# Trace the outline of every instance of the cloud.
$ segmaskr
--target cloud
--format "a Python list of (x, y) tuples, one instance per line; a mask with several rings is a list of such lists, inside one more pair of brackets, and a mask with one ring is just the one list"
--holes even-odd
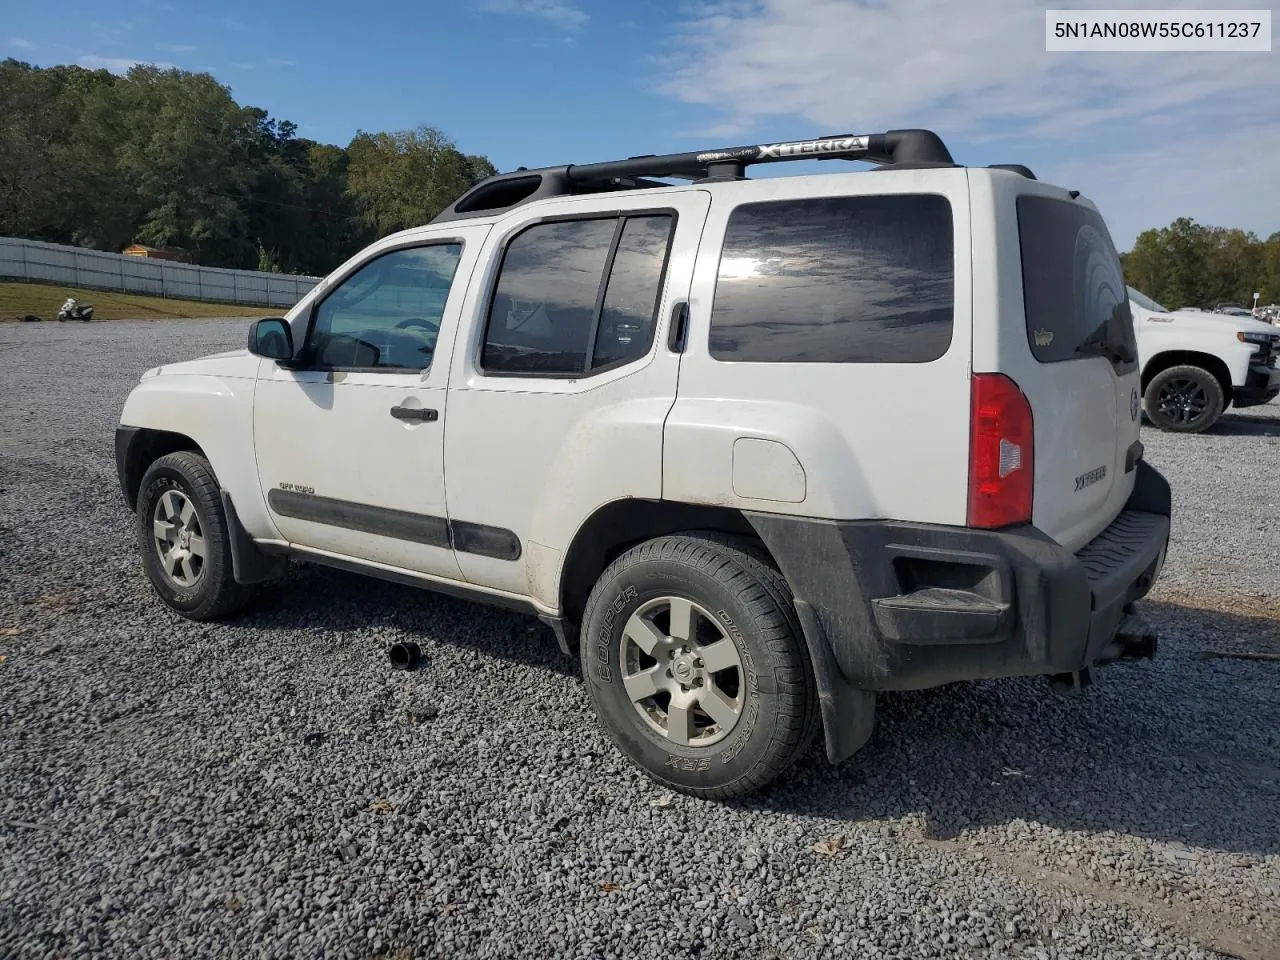
[(94, 69), (105, 69), (113, 73), (122, 75), (127, 73), (132, 67), (140, 65), (148, 65), (164, 70), (177, 68), (175, 64), (164, 62), (157, 62), (124, 57), (105, 57), (93, 55), (87, 55), (79, 58), (78, 63), (82, 66)]
[(155, 48), (172, 53), (189, 53), (197, 51), (197, 46), (188, 44), (157, 43)]
[(1018, 0), (975, 0), (961, 5), (948, 0), (766, 0), (706, 6), (679, 31), (676, 69), (660, 88), (678, 99), (753, 117), (799, 115), (819, 125), (855, 129), (894, 127), (926, 120), (941, 128), (967, 134), (993, 133), (1014, 122), (1040, 135), (1067, 139), (1102, 122), (1139, 119), (1156, 110), (1194, 106), (1207, 109), (1211, 102), (1235, 93), (1247, 95), (1256, 108), (1263, 100), (1263, 88), (1280, 91), (1280, 78), (1266, 54), (1051, 54), (1044, 50), (1044, 9)]
[(289, 59), (279, 58), (272, 57), (261, 60), (247, 61), (235, 61), (230, 64), (231, 67), (240, 70), (254, 70), (262, 67), (271, 68), (291, 68), (297, 66), (297, 61)]
[(1098, 205), (1119, 248), (1128, 249), (1138, 234), (1145, 229), (1164, 226), (1178, 216), (1188, 216), (1202, 224), (1253, 230), (1263, 239), (1280, 229), (1280, 201), (1276, 196), (1275, 158), (1280, 155), (1280, 127), (1273, 125), (1256, 128), (1245, 127), (1218, 135), (1178, 137), (1176, 142), (1150, 144), (1139, 141), (1127, 142), (1118, 150), (1085, 162), (1069, 158), (1037, 164), (1036, 173), (1046, 180), (1082, 190)]
[[(1172, 211), (1187, 184), (1187, 171), (1197, 168), (1196, 191), (1221, 197), (1222, 209), (1244, 206), (1245, 186), (1266, 185), (1261, 171), (1272, 167), (1276, 154), (1245, 146), (1250, 136), (1280, 122), (1280, 72), (1266, 53), (1046, 53), (1044, 7), (1011, 0), (733, 0), (702, 4), (680, 23), (661, 59), (657, 90), (675, 100), (706, 108), (719, 129), (745, 132), (799, 117), (814, 135), (919, 126), (936, 129), (949, 143), (1000, 151), (1000, 160), (1017, 160), (1025, 152), (1041, 159), (1032, 167), (1053, 169), (1082, 189), (1113, 176), (1123, 181), (1142, 169), (1176, 192), (1144, 207)], [(1223, 139), (1239, 140), (1246, 155), (1232, 158), (1233, 175), (1218, 170)], [(1125, 170), (1115, 162), (1121, 154), (1134, 164)], [(1273, 202), (1270, 216), (1280, 228), (1280, 211)], [(1119, 198), (1133, 210), (1136, 198)], [(1260, 194), (1274, 197), (1274, 185)]]
[(99, 42), (105, 46), (114, 46), (125, 41), (135, 30), (146, 26), (149, 22), (148, 18), (141, 16), (133, 16), (119, 19), (106, 24), (98, 23), (93, 24), (92, 28)]
[(578, 30), (584, 27), (589, 19), (588, 14), (570, 0), (478, 0), (478, 8), (482, 12), (525, 16), (545, 21), (563, 30)]
[(21, 49), (35, 49), (37, 45), (31, 41), (21, 38), (12, 38), (9, 42), (10, 47)]

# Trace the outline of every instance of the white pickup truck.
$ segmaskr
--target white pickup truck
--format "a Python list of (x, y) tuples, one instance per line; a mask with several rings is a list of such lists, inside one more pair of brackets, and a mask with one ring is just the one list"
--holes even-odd
[(1280, 353), (1280, 330), (1266, 323), (1247, 318), (1192, 309), (1171, 311), (1130, 286), (1128, 292), (1138, 349), (1145, 411), (1151, 424), (1164, 431), (1200, 433), (1215, 425), (1229, 405), (1244, 407), (1267, 403), (1280, 395), (1280, 372), (1277, 368), (1277, 357)]

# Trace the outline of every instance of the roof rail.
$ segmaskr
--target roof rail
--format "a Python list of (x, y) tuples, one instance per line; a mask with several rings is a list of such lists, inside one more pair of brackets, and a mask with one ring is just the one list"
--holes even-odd
[(743, 179), (748, 165), (817, 159), (863, 161), (885, 166), (954, 166), (953, 158), (939, 136), (930, 130), (909, 129), (864, 135), (840, 135), (798, 141), (714, 149), (677, 154), (637, 156), (619, 160), (511, 172), (490, 177), (470, 189), (435, 218), (432, 223), (500, 213), (529, 202), (548, 197), (668, 185), (652, 178), (688, 179), (695, 182)]

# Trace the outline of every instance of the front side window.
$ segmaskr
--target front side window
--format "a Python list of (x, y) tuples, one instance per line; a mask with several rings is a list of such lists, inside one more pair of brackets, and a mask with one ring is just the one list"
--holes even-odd
[(1031, 352), (1040, 363), (1053, 363), (1098, 356), (1107, 358), (1117, 370), (1124, 371), (1136, 365), (1137, 351), (1127, 290), (1119, 257), (1100, 214), (1083, 204), (1044, 196), (1021, 195), (1016, 202), (1021, 254), (1026, 330)]
[(889, 195), (869, 197), (830, 197), (744, 204), (734, 209), (727, 224), (712, 310), (709, 349), (716, 360), (746, 362), (912, 363), (935, 361), (945, 354), (952, 340), (954, 304), (954, 251), (951, 206), (945, 197), (934, 195)]
[(431, 363), (442, 316), (462, 249), (461, 244), (440, 244), (392, 251), (369, 261), (349, 276), (318, 305), (306, 344), (307, 364), (320, 368), (425, 370)]
[(643, 357), (650, 348), (673, 220), (670, 215), (644, 215), (550, 222), (532, 225), (513, 239), (505, 252), (489, 314), (480, 361), (486, 375), (578, 377)]

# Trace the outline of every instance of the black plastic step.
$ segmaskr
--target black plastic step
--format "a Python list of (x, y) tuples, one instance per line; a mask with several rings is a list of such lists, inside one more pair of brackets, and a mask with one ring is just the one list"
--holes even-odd
[(931, 587), (896, 596), (873, 600), (872, 605), (876, 622), (885, 638), (900, 643), (915, 645), (942, 645), (979, 642), (998, 642), (1005, 636), (1002, 628), (1011, 615), (1011, 604), (995, 601), (966, 590)]

